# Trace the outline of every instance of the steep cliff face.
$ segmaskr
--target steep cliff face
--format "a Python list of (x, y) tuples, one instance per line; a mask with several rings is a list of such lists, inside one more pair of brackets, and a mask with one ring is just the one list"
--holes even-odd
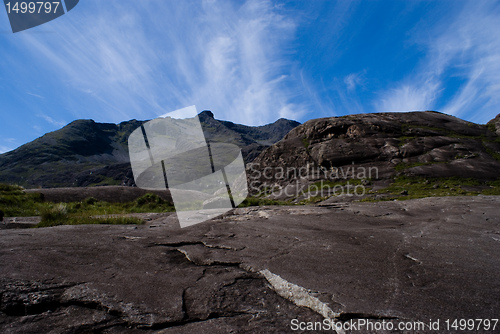
[[(405, 113), (386, 113), (353, 115), (311, 120), (294, 129), (280, 141), (267, 149), (249, 166), (249, 177), (256, 185), (264, 183), (275, 183), (283, 186), (298, 178), (313, 180), (324, 178), (326, 171), (341, 173), (372, 167), (371, 172), (366, 178), (377, 179), (389, 179), (397, 175), (432, 177), (469, 177), (485, 180), (493, 180), (499, 178), (500, 162), (500, 138), (491, 126), (481, 125), (465, 121), (455, 117), (435, 112), (409, 112)], [(342, 179), (342, 174), (337, 176)]]

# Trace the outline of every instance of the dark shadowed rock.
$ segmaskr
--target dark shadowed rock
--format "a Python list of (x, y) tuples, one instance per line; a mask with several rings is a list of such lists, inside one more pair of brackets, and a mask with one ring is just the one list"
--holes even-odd
[(488, 122), (487, 125), (489, 126), (490, 130), (494, 130), (497, 134), (498, 135), (500, 135), (500, 114), (498, 114), (495, 118)]

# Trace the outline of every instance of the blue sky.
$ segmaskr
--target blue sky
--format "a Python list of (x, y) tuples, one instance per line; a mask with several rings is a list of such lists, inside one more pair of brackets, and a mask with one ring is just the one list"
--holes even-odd
[(131, 119), (150, 119), (193, 104), (200, 110), (211, 109), (217, 118), (249, 125), (262, 125), (283, 117), (303, 122), (313, 118), (382, 111), (436, 110), (478, 123), (485, 123), (500, 113), (500, 1), (277, 1), (253, 0), (242, 1), (190, 0), (82, 0), (71, 12), (43, 25), (15, 34), (11, 32), (5, 9), (0, 9), (0, 153), (13, 149), (46, 133), (60, 128), (73, 120), (82, 118), (115, 123)]

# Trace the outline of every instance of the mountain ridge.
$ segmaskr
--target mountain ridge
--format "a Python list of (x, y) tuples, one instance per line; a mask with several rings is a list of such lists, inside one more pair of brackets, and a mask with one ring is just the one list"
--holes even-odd
[[(129, 160), (127, 141), (130, 133), (147, 121), (142, 121), (134, 119), (116, 124), (112, 123), (99, 123), (89, 119), (80, 119), (72, 122), (60, 129), (46, 134), (9, 152), (0, 155), (0, 183), (18, 184), (27, 188), (46, 187), (60, 187), (106, 185), (124, 185), (133, 186), (134, 182)], [(262, 126), (253, 127), (215, 119), (211, 111), (203, 111), (199, 115), (203, 130), (207, 140), (224, 141), (238, 145), (242, 150), (243, 156), (246, 162), (253, 160), (262, 150), (278, 140), (300, 123), (290, 120), (285, 120)]]
[[(246, 163), (252, 162), (262, 168), (283, 166), (293, 168), (312, 166), (325, 169), (343, 166), (376, 166), (382, 179), (390, 179), (397, 175), (444, 176), (470, 177), (491, 180), (498, 178), (497, 171), (500, 167), (500, 114), (484, 125), (469, 122), (456, 117), (437, 112), (373, 113), (314, 119), (301, 124), (292, 120), (281, 119), (266, 125), (253, 127), (216, 119), (211, 111), (205, 110), (198, 115), (207, 141), (231, 142), (241, 148)], [(128, 155), (127, 142), (129, 134), (146, 121), (134, 120), (118, 123), (98, 123), (92, 120), (76, 120), (59, 130), (47, 134), (10, 152), (0, 155), (0, 182), (23, 185), (28, 188), (109, 185), (121, 185), (134, 186), (134, 182)], [(285, 181), (275, 180), (282, 186), (286, 186)]]

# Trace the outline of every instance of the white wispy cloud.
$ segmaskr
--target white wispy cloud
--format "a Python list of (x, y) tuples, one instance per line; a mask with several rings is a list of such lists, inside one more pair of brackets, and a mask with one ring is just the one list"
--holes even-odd
[(2, 141), (6, 144), (0, 144), (0, 154), (2, 154), (8, 152), (12, 150), (16, 147), (16, 139), (14, 138), (2, 138)]
[(352, 73), (344, 77), (344, 83), (346, 84), (348, 92), (349, 91), (355, 90), (356, 87), (362, 83), (362, 77), (360, 73)]
[(62, 121), (57, 121), (55, 120), (51, 117), (50, 116), (43, 113), (39, 113), (41, 114), (37, 114), (36, 116), (43, 119), (49, 123), (56, 126), (60, 127), (66, 125), (66, 122)]
[[(455, 17), (448, 18), (436, 26), (428, 37), (417, 36), (418, 41), (427, 48), (427, 55), (422, 64), (418, 66), (416, 75), (409, 76), (400, 83), (381, 93), (378, 100), (374, 103), (377, 110), (394, 111), (433, 109), (479, 122), (484, 122), (494, 117), (500, 111), (500, 40), (498, 37), (500, 33), (500, 6), (498, 2), (488, 1), (481, 2), (464, 2), (462, 10)], [(459, 79), (461, 82), (458, 88), (454, 91), (446, 87), (447, 81), (451, 78)]]
[(435, 82), (427, 82), (420, 85), (414, 85), (407, 83), (386, 92), (381, 96), (377, 102), (376, 107), (377, 111), (388, 111), (392, 112), (405, 111), (415, 111), (432, 110), (437, 96), (439, 92), (439, 83)]
[[(443, 107), (444, 112), (462, 117), (481, 109), (481, 114), (474, 116), (479, 121), (484, 121), (494, 117), (500, 111), (500, 38), (500, 6), (498, 2), (480, 2), (474, 4), (468, 3), (459, 17), (445, 34), (435, 43), (433, 51), (444, 58), (443, 62), (448, 61), (443, 67), (447, 65), (456, 67), (465, 82), (451, 100)], [(442, 45), (446, 41), (451, 44)]]
[(0, 146), (0, 154), (1, 154), (11, 151), (13, 148), (1, 145)]
[(55, 75), (79, 92), (88, 109), (74, 101), (72, 111), (74, 117), (91, 117), (103, 120), (117, 121), (133, 118), (150, 118), (193, 104), (202, 109), (212, 109), (217, 117), (247, 124), (261, 124), (273, 121), (278, 117), (298, 117), (305, 112), (305, 107), (291, 102), (297, 93), (288, 86), (290, 65), (286, 60), (286, 45), (294, 36), (296, 25), (291, 19), (280, 14), (280, 9), (267, 0), (249, 0), (244, 2), (204, 1), (97, 2), (87, 2), (54, 22), (58, 32), (58, 38), (24, 34), (25, 46), (49, 65)]
[(40, 99), (44, 99), (44, 97), (40, 95), (28, 92), (27, 93), (27, 94), (38, 98)]

